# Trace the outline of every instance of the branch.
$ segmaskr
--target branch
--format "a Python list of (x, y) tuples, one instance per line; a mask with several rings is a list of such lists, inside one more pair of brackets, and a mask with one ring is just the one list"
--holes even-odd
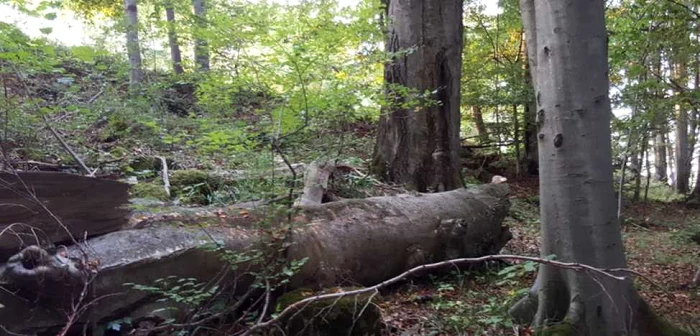
[(689, 6), (685, 4), (677, 2), (678, 1), (672, 0), (667, 0), (667, 2), (669, 2), (673, 4), (681, 7), (685, 9), (697, 19), (700, 19), (700, 13), (693, 9)]
[(609, 270), (578, 263), (569, 263), (545, 259), (537, 257), (533, 257), (514, 255), (489, 255), (475, 258), (462, 258), (449, 260), (415, 267), (399, 275), (373, 286), (350, 291), (313, 296), (299, 301), (289, 306), (276, 316), (266, 322), (257, 324), (253, 326), (240, 336), (251, 336), (255, 331), (268, 328), (284, 319), (289, 315), (316, 301), (332, 299), (337, 299), (348, 296), (354, 296), (372, 292), (377, 292), (381, 289), (396, 283), (409, 276), (424, 271), (439, 268), (449, 265), (472, 263), (477, 263), (494, 260), (512, 260), (529, 261), (553, 266), (564, 269), (570, 269), (579, 272), (588, 272), (601, 275), (615, 280), (622, 281), (627, 279), (622, 276), (616, 276), (610, 272), (620, 272), (638, 275), (639, 273), (628, 269), (620, 268)]

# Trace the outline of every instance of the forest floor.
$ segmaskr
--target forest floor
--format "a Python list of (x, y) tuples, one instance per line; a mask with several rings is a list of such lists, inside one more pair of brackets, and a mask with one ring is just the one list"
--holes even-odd
[[(456, 271), (407, 283), (386, 295), (381, 306), (389, 335), (530, 335), (530, 330), (526, 327), (512, 324), (506, 316), (507, 310), (534, 281), (533, 265), (520, 265), (515, 267), (484, 269), (472, 273)], [(671, 203), (651, 201), (630, 204), (623, 210), (624, 221), (623, 234), (630, 268), (647, 276), (653, 283), (640, 279), (635, 282), (641, 294), (661, 316), (678, 325), (696, 333), (700, 333), (700, 290), (688, 287), (700, 263), (700, 210), (677, 202)], [(535, 178), (511, 182), (511, 211), (506, 221), (513, 234), (513, 239), (501, 250), (502, 254), (539, 255), (538, 208), (538, 183)]]

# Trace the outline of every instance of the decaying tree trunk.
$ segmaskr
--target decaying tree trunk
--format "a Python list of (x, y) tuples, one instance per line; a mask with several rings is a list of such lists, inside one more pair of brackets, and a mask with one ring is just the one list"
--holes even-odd
[[(616, 214), (613, 184), (609, 88), (604, 0), (585, 1), (571, 0), (520, 0), (520, 4), (530, 57), (537, 100), (540, 161), (541, 253), (544, 257), (554, 255), (560, 261), (580, 263), (605, 269), (624, 268), (626, 263), (619, 221)], [(519, 321), (533, 323), (536, 331), (548, 335), (610, 336), (615, 335), (666, 335), (674, 331), (663, 327), (636, 292), (631, 280), (604, 279), (587, 274), (569, 272), (546, 265), (541, 265), (535, 282), (529, 294), (510, 310)]]
[[(510, 237), (510, 232), (501, 224), (509, 208), (507, 185), (490, 184), (478, 187), (431, 194), (415, 194), (347, 200), (301, 207), (284, 239), (290, 244), (283, 257), (288, 261), (310, 258), (288, 284), (291, 289), (328, 287), (346, 283), (368, 285), (383, 281), (417, 265), (458, 257), (479, 256), (497, 252)], [(31, 299), (25, 300), (0, 290), (0, 302), (7, 307), (0, 316), (0, 324), (12, 332), (29, 333), (65, 323), (65, 309), (57, 309), (65, 296), (79, 292), (82, 273), (76, 272), (83, 265), (76, 259), (66, 259), (87, 254), (96, 269), (96, 277), (90, 284), (93, 297), (113, 295), (93, 306), (80, 320), (106, 323), (119, 316), (124, 316), (148, 303), (146, 292), (125, 289), (124, 283), (152, 284), (155, 279), (168, 276), (191, 277), (206, 281), (216, 277), (225, 265), (216, 253), (200, 248), (216, 241), (231, 251), (240, 253), (267, 247), (266, 243), (280, 238), (269, 234), (269, 230), (257, 230), (252, 223), (265, 215), (265, 210), (239, 212), (233, 208), (229, 213), (218, 212), (223, 221), (218, 225), (206, 224), (202, 227), (182, 226), (178, 218), (163, 218), (159, 221), (152, 221), (141, 228), (118, 231), (90, 239), (84, 244), (68, 246), (68, 255), (57, 254), (70, 269), (60, 267), (40, 249), (29, 248), (0, 268), (2, 279), (9, 288), (20, 288)], [(238, 218), (255, 218), (247, 224), (231, 225)], [(33, 296), (44, 296), (37, 307)], [(51, 307), (43, 302), (53, 302)]]
[(389, 0), (387, 6), (388, 22), (386, 51), (392, 54), (392, 60), (385, 65), (385, 82), (388, 105), (380, 118), (376, 144), (371, 167), (372, 173), (389, 182), (407, 185), (411, 189), (419, 191), (444, 191), (458, 188), (463, 185), (459, 168), (460, 132), (460, 95), (461, 59), (463, 41), (462, 0)]

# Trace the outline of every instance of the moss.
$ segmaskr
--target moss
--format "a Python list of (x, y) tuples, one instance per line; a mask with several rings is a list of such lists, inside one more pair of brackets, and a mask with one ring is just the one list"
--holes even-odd
[[(293, 315), (284, 322), (283, 328), (286, 335), (334, 336), (339, 335), (370, 336), (375, 335), (380, 335), (382, 330), (382, 323), (381, 312), (377, 304), (378, 299), (376, 295), (368, 305), (367, 301), (371, 298), (371, 293), (361, 295), (344, 297), (338, 300), (334, 299), (313, 302), (307, 305), (299, 312)], [(290, 305), (312, 295), (318, 295), (310, 290), (301, 288), (283, 295), (278, 301), (278, 311), (281, 311)], [(356, 288), (343, 288), (347, 292)]]
[(188, 204), (208, 205), (212, 196), (217, 189), (221, 187), (222, 183), (217, 179), (211, 176), (206, 172), (198, 170), (176, 170), (171, 173), (170, 180), (173, 193), (178, 196), (183, 203)]
[(139, 183), (132, 186), (130, 190), (133, 197), (139, 198), (154, 199), (164, 201), (170, 200), (165, 191), (163, 186), (153, 183)]
[(177, 187), (181, 188), (194, 185), (203, 184), (201, 183), (207, 184), (212, 187), (218, 185), (218, 181), (213, 178), (206, 172), (198, 170), (176, 170), (171, 172), (170, 177), (170, 182), (173, 187)]
[(534, 331), (534, 335), (541, 336), (571, 336), (576, 335), (574, 326), (568, 323), (563, 322), (561, 323), (555, 324), (542, 327)]

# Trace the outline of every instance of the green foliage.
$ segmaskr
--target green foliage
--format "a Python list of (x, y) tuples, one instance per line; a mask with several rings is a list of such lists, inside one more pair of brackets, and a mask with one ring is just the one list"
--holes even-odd
[(199, 282), (194, 278), (179, 278), (175, 276), (169, 276), (165, 278), (156, 279), (153, 285), (142, 285), (130, 283), (125, 283), (124, 286), (129, 286), (137, 290), (143, 291), (162, 296), (160, 300), (165, 301), (169, 300), (176, 303), (181, 303), (191, 307), (195, 307), (203, 303), (214, 295), (218, 288), (218, 285), (207, 286), (207, 282)]

